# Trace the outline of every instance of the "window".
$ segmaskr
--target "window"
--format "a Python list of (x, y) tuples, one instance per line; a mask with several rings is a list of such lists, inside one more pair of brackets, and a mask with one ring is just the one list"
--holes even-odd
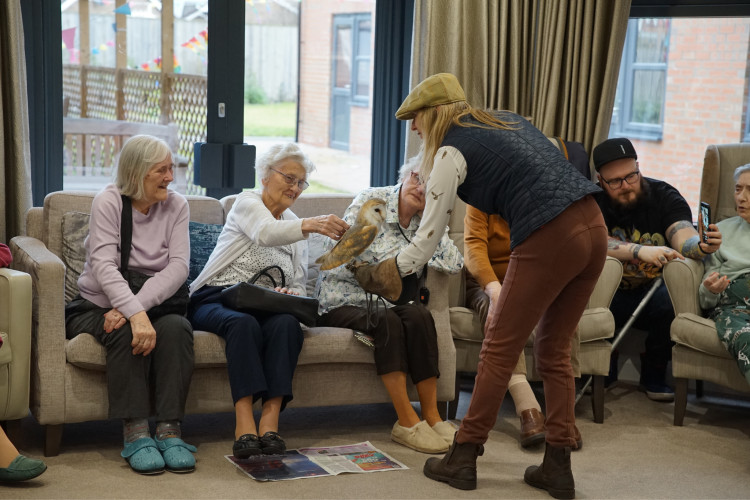
[(664, 110), (667, 81), (667, 58), (669, 51), (670, 19), (641, 18), (629, 21), (624, 49), (622, 57), (615, 103), (610, 131), (610, 136), (625, 136), (653, 140), (661, 140), (663, 132)]
[(630, 137), (637, 152), (640, 168), (644, 176), (664, 180), (679, 190), (695, 214), (697, 213), (704, 156), (708, 144), (738, 143), (749, 134), (745, 109), (750, 78), (749, 65), (750, 17), (680, 17), (652, 19), (644, 18), (630, 20), (616, 100), (609, 137)]
[(199, 187), (192, 185), (193, 144), (206, 139), (206, 53), (207, 45), (206, 0), (184, 1), (175, 9), (169, 9), (170, 17), (164, 17), (165, 6), (174, 7), (173, 2), (152, 2), (148, 0), (131, 0), (126, 3), (61, 0), (60, 8), (62, 41), (63, 119), (63, 189), (97, 190), (112, 181), (120, 149), (128, 136), (140, 133), (155, 135), (167, 141), (175, 155), (175, 189), (194, 194)]

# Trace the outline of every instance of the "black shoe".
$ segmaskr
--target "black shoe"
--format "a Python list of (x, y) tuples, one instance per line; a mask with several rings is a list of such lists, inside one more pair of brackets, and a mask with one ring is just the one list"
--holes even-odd
[(286, 451), (286, 446), (284, 441), (277, 432), (267, 431), (260, 439), (260, 446), (264, 455), (284, 455)]
[(477, 474), (476, 465), (477, 457), (483, 455), (484, 449), (483, 444), (469, 443), (456, 443), (455, 438), (448, 452), (442, 459), (434, 458), (429, 458), (422, 469), (425, 476), (434, 480), (448, 483), (452, 487), (463, 490), (474, 490), (477, 486)]
[(261, 445), (261, 442), (257, 436), (253, 434), (244, 434), (233, 443), (233, 455), (239, 459), (244, 459), (253, 456), (257, 456), (263, 453)]
[(527, 468), (524, 477), (524, 481), (528, 484), (534, 487), (547, 490), (550, 495), (557, 499), (575, 499), (575, 488), (574, 479), (572, 474), (570, 457), (571, 447), (554, 447), (547, 442), (543, 461), (540, 466), (531, 466)]

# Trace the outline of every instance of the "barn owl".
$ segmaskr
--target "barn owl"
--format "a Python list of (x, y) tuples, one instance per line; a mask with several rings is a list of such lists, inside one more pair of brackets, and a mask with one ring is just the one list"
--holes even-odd
[(320, 270), (329, 270), (351, 261), (365, 250), (372, 242), (379, 231), (381, 223), (386, 219), (386, 202), (376, 197), (365, 202), (361, 207), (357, 215), (355, 222), (344, 234), (335, 246), (317, 259), (316, 263), (321, 264)]

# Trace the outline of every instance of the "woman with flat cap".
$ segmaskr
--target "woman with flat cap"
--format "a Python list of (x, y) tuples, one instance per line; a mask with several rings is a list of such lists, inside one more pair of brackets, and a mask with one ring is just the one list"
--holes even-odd
[(461, 489), (476, 489), (476, 463), (495, 421), (516, 362), (534, 327), (538, 325), (534, 346), (537, 368), (544, 383), (547, 417), (546, 449), (542, 465), (529, 467), (523, 477), (528, 484), (545, 489), (556, 498), (574, 498), (575, 490), (570, 460), (571, 449), (574, 445), (574, 379), (570, 361), (571, 339), (606, 259), (607, 231), (599, 208), (591, 195), (600, 189), (579, 173), (544, 135), (521, 116), (505, 111), (485, 111), (469, 106), (462, 88), (453, 74), (443, 73), (428, 77), (412, 90), (396, 113), (397, 119), (412, 120), (411, 128), (424, 140), (424, 158), (419, 172), (426, 181), (427, 200), (421, 224), (410, 244), (397, 257), (357, 270), (358, 279), (369, 286), (371, 292), (387, 297), (400, 295), (401, 280), (421, 267), (433, 254), (453, 208), (456, 196), (486, 213), (500, 215), (510, 226), (512, 254), (499, 298), (490, 305), (474, 389), (469, 408), (446, 456), (427, 460), (423, 469), (426, 476)]

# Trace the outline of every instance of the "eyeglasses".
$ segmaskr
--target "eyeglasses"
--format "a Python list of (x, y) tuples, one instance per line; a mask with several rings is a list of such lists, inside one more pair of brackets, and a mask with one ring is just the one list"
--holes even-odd
[(424, 184), (420, 177), (419, 173), (417, 172), (411, 172), (410, 175), (411, 180), (418, 186), (420, 186)]
[(299, 179), (293, 176), (284, 173), (277, 170), (273, 168), (269, 167), (269, 169), (277, 173), (283, 177), (286, 183), (290, 186), (292, 186), (296, 184), (301, 191), (305, 190), (309, 187), (309, 183), (303, 179)]
[(617, 178), (609, 180), (604, 179), (600, 174), (601, 179), (612, 189), (617, 189), (621, 187), (623, 183), (623, 181), (630, 185), (634, 184), (638, 179), (640, 174), (639, 170), (630, 173), (622, 178)]

